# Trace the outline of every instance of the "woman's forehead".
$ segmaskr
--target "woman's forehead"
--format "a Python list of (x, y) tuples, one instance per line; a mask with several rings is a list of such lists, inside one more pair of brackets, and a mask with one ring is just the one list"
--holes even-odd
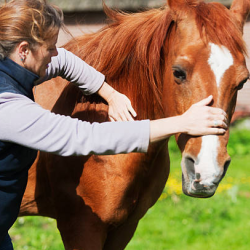
[(47, 47), (56, 45), (58, 38), (58, 33), (50, 39), (47, 39), (45, 43), (45, 44)]

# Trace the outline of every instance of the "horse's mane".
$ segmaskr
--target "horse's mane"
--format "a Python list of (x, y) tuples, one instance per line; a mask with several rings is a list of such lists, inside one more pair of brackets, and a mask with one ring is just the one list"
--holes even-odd
[(190, 12), (194, 13), (197, 26), (205, 43), (212, 42), (229, 47), (235, 53), (239, 50), (245, 52), (246, 50), (240, 31), (233, 19), (229, 10), (220, 4), (214, 3), (206, 3), (195, 0), (186, 0), (186, 4), (182, 8), (181, 13), (176, 13), (167, 6), (158, 9), (154, 9), (139, 13), (134, 13), (130, 14), (112, 10), (104, 6), (105, 11), (111, 22), (102, 29), (96, 33), (84, 35), (69, 42), (65, 47), (73, 52), (106, 76), (107, 82), (112, 85), (119, 91), (127, 95), (131, 100), (135, 109), (139, 112), (139, 119), (149, 118), (154, 119), (156, 113), (160, 114), (161, 106), (161, 96), (163, 81), (163, 74), (165, 58), (167, 58), (168, 46), (174, 38), (174, 31), (177, 25), (176, 19), (181, 18), (185, 13)]
[(105, 11), (109, 18), (109, 23), (102, 29), (96, 33), (84, 35), (69, 42), (65, 47), (79, 56), (88, 63), (106, 76), (106, 81), (116, 89), (129, 97), (133, 104), (135, 110), (138, 110), (138, 119), (143, 119), (149, 117), (154, 119), (157, 108), (159, 114), (161, 98), (162, 76), (163, 45), (172, 22), (172, 18), (167, 8), (150, 10), (146, 12), (129, 14), (127, 13), (115, 11), (105, 7)]

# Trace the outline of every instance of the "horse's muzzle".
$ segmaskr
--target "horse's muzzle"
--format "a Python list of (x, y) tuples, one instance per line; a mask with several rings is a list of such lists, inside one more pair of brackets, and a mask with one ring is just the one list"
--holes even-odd
[(218, 184), (214, 184), (206, 185), (200, 183), (200, 181), (194, 180), (187, 184), (183, 179), (183, 193), (189, 196), (199, 198), (207, 198), (213, 196), (218, 186)]
[(224, 165), (221, 169), (221, 171), (217, 171), (209, 173), (209, 174), (205, 171), (204, 170), (205, 174), (197, 172), (196, 168), (195, 167), (195, 162), (191, 157), (187, 156), (185, 156), (183, 161), (182, 162), (182, 167), (183, 171), (182, 178), (182, 185), (183, 193), (189, 196), (199, 198), (206, 198), (210, 197), (214, 195), (219, 184), (225, 175), (227, 170), (230, 163), (230, 159), (226, 160)]

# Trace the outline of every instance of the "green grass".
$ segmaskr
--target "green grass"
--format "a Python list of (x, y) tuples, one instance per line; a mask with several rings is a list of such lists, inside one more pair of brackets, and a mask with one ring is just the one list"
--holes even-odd
[(49, 218), (41, 217), (33, 217), (22, 217), (17, 220), (15, 224), (10, 231), (10, 234), (12, 238), (15, 250), (55, 250), (64, 249), (59, 232), (57, 229), (55, 220)]
[[(250, 184), (248, 176), (250, 176), (250, 169), (247, 169), (246, 162), (250, 163), (250, 156), (246, 156), (242, 158), (236, 158), (232, 163), (226, 177), (222, 182), (226, 187), (230, 184), (228, 189), (220, 191), (211, 198), (207, 199), (196, 199), (181, 195), (172, 194), (164, 199), (158, 201), (156, 205), (152, 207), (141, 221), (133, 239), (126, 249), (129, 250), (155, 249), (160, 250), (177, 250), (181, 249), (190, 250), (206, 249), (219, 250), (225, 249), (236, 250), (249, 250), (250, 240), (249, 234), (250, 230), (250, 199)], [(244, 163), (240, 172), (238, 168), (239, 164)]]
[[(250, 245), (250, 239), (249, 235), (250, 229), (250, 143), (250, 132), (236, 129), (232, 130), (230, 142), (228, 148), (232, 157), (232, 161), (227, 173), (215, 195), (208, 199), (196, 199), (185, 196), (181, 192), (181, 183), (180, 154), (172, 139), (170, 144), (171, 152), (171, 173), (170, 178), (162, 195), (158, 202), (150, 209), (146, 215), (140, 222), (137, 230), (132, 240), (125, 250), (181, 250), (179, 249), (192, 250), (208, 249), (215, 250), (248, 250)], [(10, 232), (13, 238), (15, 250), (41, 250), (45, 249), (54, 250), (64, 249), (59, 234), (57, 230), (55, 221), (47, 218), (35, 217), (27, 217), (23, 218), (19, 218)]]

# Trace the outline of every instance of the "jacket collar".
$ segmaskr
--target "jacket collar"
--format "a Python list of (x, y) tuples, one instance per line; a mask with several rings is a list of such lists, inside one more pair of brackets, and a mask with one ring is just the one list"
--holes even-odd
[(22, 94), (24, 94), (27, 96), (33, 96), (32, 91), (32, 90), (34, 86), (34, 82), (39, 79), (39, 76), (21, 66), (16, 63), (7, 57), (2, 60), (0, 60), (0, 71), (1, 71), (8, 75), (20, 85), (16, 87), (22, 87), (21, 90)]

